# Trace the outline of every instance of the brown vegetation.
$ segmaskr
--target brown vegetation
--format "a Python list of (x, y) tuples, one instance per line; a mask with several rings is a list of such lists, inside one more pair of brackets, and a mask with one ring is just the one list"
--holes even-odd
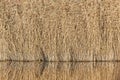
[(83, 61), (104, 60), (120, 60), (120, 1), (118, 0), (0, 0), (0, 60), (34, 60), (55, 61)]

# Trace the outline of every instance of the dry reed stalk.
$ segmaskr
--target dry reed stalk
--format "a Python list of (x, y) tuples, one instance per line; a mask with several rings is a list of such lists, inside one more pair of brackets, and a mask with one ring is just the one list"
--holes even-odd
[(55, 61), (83, 61), (104, 60), (120, 60), (120, 0), (0, 0), (0, 60), (34, 60)]

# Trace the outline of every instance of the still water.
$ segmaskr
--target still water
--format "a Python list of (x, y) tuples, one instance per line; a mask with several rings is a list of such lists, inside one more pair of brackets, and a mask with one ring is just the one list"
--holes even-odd
[(0, 62), (0, 80), (120, 80), (120, 63), (118, 62), (96, 62), (98, 63), (92, 62)]

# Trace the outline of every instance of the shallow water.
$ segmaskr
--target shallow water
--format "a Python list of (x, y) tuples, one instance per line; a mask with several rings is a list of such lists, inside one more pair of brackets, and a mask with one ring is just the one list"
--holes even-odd
[(119, 78), (120, 72), (120, 63), (114, 62), (96, 62), (98, 63), (92, 62), (73, 62), (75, 63), (69, 62), (37, 62), (0, 62), (0, 80), (120, 80), (120, 76)]

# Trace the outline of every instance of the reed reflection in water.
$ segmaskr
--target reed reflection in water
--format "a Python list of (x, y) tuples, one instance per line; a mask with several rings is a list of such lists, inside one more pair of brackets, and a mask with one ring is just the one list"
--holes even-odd
[(120, 80), (120, 63), (106, 62), (96, 62), (98, 63), (92, 62), (60, 62), (28, 62), (0, 62), (0, 80)]

